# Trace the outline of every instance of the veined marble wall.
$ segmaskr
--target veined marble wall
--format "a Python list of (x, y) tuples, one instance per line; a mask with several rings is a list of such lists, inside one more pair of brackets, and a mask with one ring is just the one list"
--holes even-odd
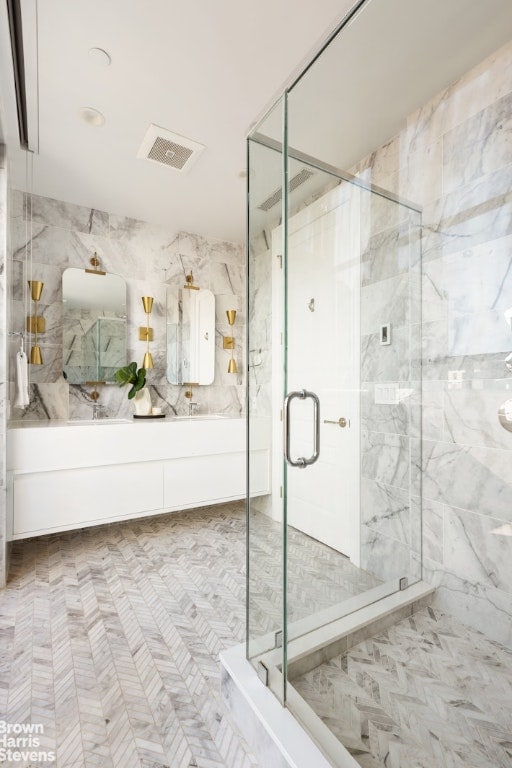
[[(361, 236), (361, 293), (360, 297), (361, 339), (361, 477), (360, 495), (361, 541), (361, 567), (386, 582), (407, 578), (410, 584), (421, 578), (421, 522), (420, 487), (413, 477), (412, 468), (419, 454), (421, 429), (420, 398), (421, 372), (419, 354), (421, 338), (420, 313), (421, 291), (420, 225), (421, 217), (418, 212), (379, 195), (367, 191), (359, 193)], [(382, 325), (389, 325), (390, 344), (381, 344), (380, 330)]]
[(436, 604), (495, 639), (512, 646), (512, 434), (501, 427), (496, 414), (501, 403), (512, 395), (512, 377), (503, 362), (512, 349), (512, 330), (505, 320), (504, 311), (512, 306), (512, 43), (505, 46), (408, 117), (406, 129), (360, 164), (356, 170), (374, 183), (422, 205), (422, 361), (423, 373), (422, 414), (423, 426), (422, 455), (414, 459), (411, 485), (422, 488), (423, 514), (422, 534), (424, 578), (437, 586)]
[(0, 588), (5, 586), (7, 565), (6, 558), (6, 422), (7, 417), (5, 404), (6, 384), (6, 343), (7, 324), (6, 301), (6, 282), (8, 243), (8, 187), (6, 147), (0, 143), (0, 455)]
[[(68, 384), (62, 376), (62, 271), (68, 267), (90, 268), (90, 259), (96, 251), (103, 270), (125, 277), (127, 288), (128, 340), (128, 362), (136, 360), (140, 365), (146, 345), (138, 339), (138, 327), (146, 324), (141, 297), (148, 294), (155, 298), (151, 319), (154, 335), (151, 346), (155, 367), (147, 376), (153, 404), (169, 414), (187, 414), (189, 401), (183, 396), (187, 388), (168, 384), (166, 377), (166, 288), (184, 285), (186, 274), (193, 270), (195, 283), (211, 290), (217, 297), (215, 381), (211, 386), (197, 388), (194, 397), (203, 413), (240, 414), (244, 407), (244, 351), (245, 319), (244, 314), (245, 254), (243, 245), (210, 239), (187, 233), (174, 233), (147, 223), (38, 196), (32, 195), (32, 224), (22, 194), (17, 192), (12, 212), (13, 250), (11, 292), (11, 329), (18, 330), (24, 328), (26, 279), (43, 280), (44, 286), (40, 309), (46, 320), (46, 333), (40, 337), (44, 366), (29, 366), (31, 404), (24, 410), (11, 408), (11, 419), (47, 419), (90, 418), (92, 413), (91, 386)], [(111, 384), (100, 387), (100, 401), (106, 415), (112, 417), (130, 417), (133, 411), (125, 389)], [(239, 375), (227, 373), (230, 352), (222, 348), (223, 335), (234, 335), (236, 340), (235, 356), (238, 362)], [(228, 304), (238, 309), (237, 321), (232, 334), (224, 310)], [(18, 342), (10, 343), (11, 371)], [(26, 268), (27, 251), (33, 266)]]

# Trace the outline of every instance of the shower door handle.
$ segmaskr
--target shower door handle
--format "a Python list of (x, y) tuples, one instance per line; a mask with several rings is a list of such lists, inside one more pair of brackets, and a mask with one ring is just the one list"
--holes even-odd
[[(315, 463), (319, 457), (320, 451), (320, 402), (318, 397), (314, 392), (303, 390), (290, 392), (286, 397), (284, 401), (283, 422), (284, 420), (284, 455), (286, 460), (291, 466), (304, 468)], [(309, 399), (313, 400), (314, 416), (314, 432), (313, 453), (309, 458), (301, 457), (293, 460), (290, 455), (290, 407), (292, 400), (297, 398), (302, 400)]]

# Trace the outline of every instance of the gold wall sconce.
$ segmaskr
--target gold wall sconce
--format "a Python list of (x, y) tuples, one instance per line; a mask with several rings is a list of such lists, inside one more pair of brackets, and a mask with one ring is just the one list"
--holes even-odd
[(38, 334), (44, 334), (46, 329), (44, 317), (38, 315), (38, 306), (42, 293), (44, 282), (29, 280), (28, 283), (31, 294), (31, 299), (34, 303), (34, 314), (26, 318), (26, 331), (34, 335), (34, 343), (31, 348), (29, 362), (34, 365), (43, 365), (43, 360), (41, 350), (38, 344)]
[(194, 290), (200, 290), (199, 286), (194, 285), (194, 281), (193, 274), (192, 270), (191, 270), (189, 275), (186, 275), (186, 283), (184, 286), (185, 289)]
[(146, 369), (152, 369), (154, 366), (152, 355), (149, 349), (149, 344), (154, 339), (153, 329), (149, 324), (154, 300), (153, 297), (143, 295), (142, 300), (144, 311), (146, 314), (146, 327), (139, 327), (139, 340), (146, 341), (147, 345), (143, 360), (142, 367)]
[(85, 272), (90, 274), (94, 274), (106, 276), (106, 272), (100, 269), (100, 261), (95, 251), (93, 257), (91, 257), (90, 262), (93, 268), (91, 269), (85, 267)]
[[(238, 370), (236, 362), (234, 358), (235, 342), (234, 336), (224, 336), (223, 341), (223, 348), (226, 349), (231, 350), (231, 357), (228, 366), (228, 373), (238, 373)], [(231, 328), (235, 325), (237, 310), (226, 310), (226, 314), (228, 322)]]

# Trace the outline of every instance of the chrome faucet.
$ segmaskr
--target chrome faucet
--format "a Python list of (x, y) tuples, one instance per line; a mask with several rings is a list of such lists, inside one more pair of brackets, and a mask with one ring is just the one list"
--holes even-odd
[(94, 402), (92, 406), (93, 411), (92, 416), (93, 420), (98, 420), (100, 417), (100, 411), (104, 409), (104, 406), (97, 402)]
[(200, 403), (189, 401), (189, 417), (193, 416), (194, 412), (194, 408), (195, 409), (199, 408)]

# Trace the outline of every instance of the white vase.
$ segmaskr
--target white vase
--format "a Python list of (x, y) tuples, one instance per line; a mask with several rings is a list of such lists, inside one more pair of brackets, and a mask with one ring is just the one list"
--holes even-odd
[(139, 416), (143, 416), (150, 415), (152, 411), (152, 407), (151, 396), (148, 388), (144, 387), (136, 393), (132, 400), (134, 407), (135, 415)]

